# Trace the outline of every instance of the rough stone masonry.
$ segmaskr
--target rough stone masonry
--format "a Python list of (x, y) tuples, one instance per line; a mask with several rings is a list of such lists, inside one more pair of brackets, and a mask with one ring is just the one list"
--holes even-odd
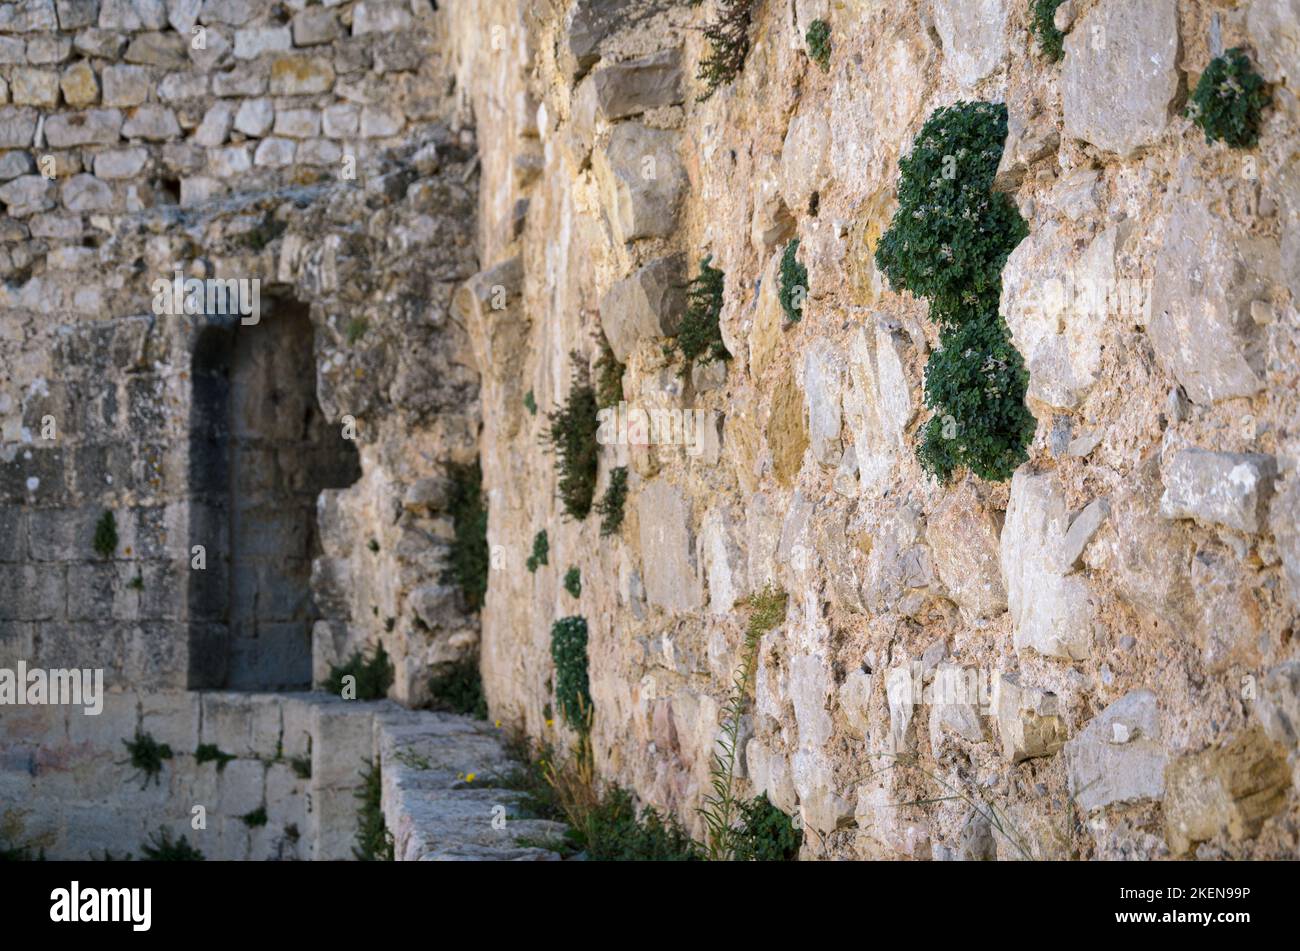
[[(208, 853), (228, 857), (331, 857), (347, 854), (358, 763), (412, 742), (442, 765), (496, 754), (449, 727), (391, 709), (424, 705), (430, 670), (477, 650), (492, 720), (561, 746), (574, 738), (556, 718), (550, 625), (568, 614), (586, 617), (597, 774), (704, 833), (698, 812), (744, 632), (746, 597), (770, 584), (789, 593), (788, 618), (761, 641), (754, 701), (742, 729), (741, 792), (762, 792), (804, 827), (803, 859), (1272, 858), (1300, 856), (1300, 130), (1300, 5), (1294, 0), (1071, 0), (1058, 9), (1065, 56), (1043, 57), (1022, 0), (756, 1), (744, 71), (706, 100), (696, 74), (714, 4), (648, 0), (18, 0), (0, 9), (0, 666), (104, 668), (106, 709), (98, 719), (57, 707), (0, 708), (0, 802), (62, 856), (137, 845), (158, 817), (187, 830), (193, 802), (210, 803)], [(898, 162), (931, 112), (962, 99), (1006, 103), (1010, 130), (998, 179), (1030, 227), (1003, 270), (1001, 312), (1030, 373), (1027, 403), (1038, 424), (1028, 460), (1007, 483), (931, 480), (917, 462), (927, 360), (939, 341), (923, 302), (891, 290), (872, 259), (897, 205)], [(596, 493), (620, 466), (629, 472), (625, 521), (616, 534), (564, 518), (541, 434), (571, 385), (571, 351), (594, 367), (605, 339), (622, 365), (621, 396), (631, 407), (704, 413), (699, 445), (602, 444)], [(1244, 47), (1272, 91), (1256, 147), (1210, 144), (1184, 113), (1189, 92), (1214, 55)], [(442, 577), (450, 538), (445, 465), (481, 460), (493, 567), (482, 612), (471, 615)], [(664, 346), (681, 327), (684, 281), (707, 254), (726, 274), (720, 330), (731, 359), (682, 375)], [(448, 818), (394, 765), (384, 804), (409, 856), (491, 854), (476, 838), (444, 850)], [(262, 318), (155, 313), (152, 283), (184, 278), (260, 281)], [(395, 660), (391, 700), (366, 708), (307, 690), (356, 649), (381, 643)], [(175, 749), (160, 782), (140, 786), (121, 745), (142, 728)], [(781, 254), (797, 236), (809, 287), (801, 321), (784, 321), (778, 292)], [(831, 26), (828, 69), (809, 60), (804, 37), (818, 18)], [(532, 573), (523, 566), (538, 531), (549, 533), (550, 562)], [(209, 741), (236, 755), (222, 770), (191, 753)], [(106, 511), (118, 535), (107, 555), (93, 544)], [(578, 601), (561, 584), (570, 565), (582, 569)], [(262, 805), (271, 821), (253, 829), (241, 818)], [(985, 828), (988, 805), (1016, 834)]]

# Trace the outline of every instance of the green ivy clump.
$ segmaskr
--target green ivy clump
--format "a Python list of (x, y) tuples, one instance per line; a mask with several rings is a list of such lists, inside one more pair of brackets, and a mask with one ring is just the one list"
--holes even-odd
[(385, 699), (394, 679), (394, 668), (381, 642), (370, 657), (357, 650), (346, 663), (340, 666), (332, 665), (324, 686), (327, 692), (342, 695), (344, 687), (343, 678), (349, 675), (355, 678), (356, 699), (364, 701)]
[(569, 568), (564, 577), (563, 581), (563, 585), (565, 589), (572, 597), (576, 598), (580, 597), (581, 591), (581, 576), (580, 569), (575, 566)]
[(991, 189), (1007, 135), (1007, 112), (1004, 104), (962, 102), (935, 110), (920, 132), (910, 154), (900, 161), (899, 208), (876, 250), (876, 264), (894, 287), (931, 300), (930, 316), (940, 329), (940, 347), (926, 367), (925, 403), (935, 414), (927, 425), (918, 457), (926, 470), (946, 483), (963, 466), (988, 481), (1004, 481), (1027, 457), (1036, 422), (1023, 403), (1029, 375), (998, 311), (1002, 270), (1010, 253), (1028, 235), (1028, 227), (1008, 196)]
[[(753, 0), (718, 0), (718, 18), (704, 28), (704, 37), (709, 47), (699, 66), (697, 78), (705, 84), (705, 93), (699, 97), (700, 101), (708, 100), (719, 87), (733, 81), (742, 70), (749, 50), (749, 30), (751, 22)], [(702, 0), (690, 0), (690, 5), (697, 6)]]
[(605, 795), (576, 831), (575, 842), (586, 851), (588, 859), (594, 861), (697, 861), (702, 859), (699, 848), (673, 816), (663, 816), (654, 809), (647, 807), (639, 815), (631, 795), (624, 789), (615, 787)]
[(527, 570), (531, 573), (535, 573), (538, 567), (548, 565), (549, 551), (549, 542), (546, 530), (541, 530), (535, 534), (532, 546), (532, 551), (526, 562)]
[(568, 724), (576, 729), (585, 729), (593, 705), (589, 691), (587, 644), (588, 640), (588, 626), (585, 618), (577, 615), (557, 620), (552, 626), (551, 654), (556, 670), (555, 687), (557, 700), (561, 713)]
[(1064, 55), (1064, 33), (1054, 26), (1054, 17), (1056, 10), (1065, 0), (1030, 0), (1032, 7), (1032, 30), (1044, 55), (1052, 62), (1058, 62)]
[(804, 305), (808, 291), (808, 268), (797, 260), (797, 256), (801, 242), (797, 237), (787, 244), (781, 260), (779, 276), (779, 297), (781, 306), (788, 320), (792, 323), (797, 323), (802, 319)]
[(429, 685), (432, 703), (435, 708), (473, 717), (480, 720), (487, 720), (488, 709), (477, 657), (470, 655), (445, 666), (442, 671), (430, 678)]
[(359, 801), (357, 831), (355, 837), (354, 858), (359, 861), (394, 861), (394, 840), (386, 825), (381, 806), (382, 788), (381, 768), (377, 763), (367, 762), (362, 772), (363, 782), (355, 796)]
[(608, 343), (601, 340), (601, 354), (595, 365), (596, 375), (596, 403), (599, 410), (617, 406), (623, 399), (622, 379), (625, 368), (617, 359)]
[(679, 376), (688, 376), (694, 362), (708, 363), (732, 358), (722, 339), (719, 321), (724, 298), (725, 272), (711, 266), (712, 255), (702, 259), (699, 275), (689, 282), (687, 310), (683, 316), (677, 336), (673, 342), (665, 347), (665, 355), (670, 357), (675, 350), (685, 359)]
[(595, 509), (602, 519), (601, 532), (602, 537), (608, 537), (617, 534), (622, 525), (628, 489), (627, 487), (628, 473), (627, 467), (617, 467), (610, 471), (610, 480), (605, 492)]
[(214, 744), (201, 744), (196, 748), (195, 755), (196, 763), (215, 762), (218, 773), (223, 771), (227, 763), (236, 758), (235, 755), (223, 752)]
[(447, 468), (451, 484), (449, 507), (453, 522), (453, 538), (449, 554), (449, 564), (443, 575), (443, 582), (454, 581), (459, 587), (470, 611), (478, 611), (482, 606), (488, 585), (489, 551), (487, 538), (488, 512), (482, 489), (482, 476), (479, 461), (466, 465), (453, 464)]
[(111, 558), (115, 552), (119, 541), (115, 516), (112, 510), (106, 510), (97, 522), (92, 543), (94, 551), (103, 558)]
[(150, 778), (158, 785), (164, 760), (173, 759), (173, 752), (168, 744), (157, 742), (153, 736), (137, 728), (133, 740), (121, 740), (129, 752), (129, 762), (142, 777), (142, 788), (146, 787)]
[(1232, 148), (1250, 148), (1258, 143), (1262, 110), (1271, 103), (1271, 91), (1263, 78), (1256, 73), (1243, 49), (1235, 48), (1212, 60), (1200, 77), (1187, 109), (1188, 116), (1204, 131), (1207, 143), (1223, 141)]
[(556, 466), (559, 477), (559, 496), (566, 515), (577, 521), (583, 520), (591, 510), (597, 475), (599, 446), (596, 438), (599, 427), (596, 393), (590, 382), (586, 364), (575, 351), (570, 355), (574, 363), (574, 376), (568, 397), (563, 407), (548, 414), (550, 428), (544, 438), (556, 457)]
[(802, 841), (802, 832), (796, 828), (791, 818), (771, 804), (765, 792), (757, 797), (739, 803), (739, 825), (732, 838), (733, 858), (738, 861), (796, 861)]
[(831, 52), (831, 45), (830, 41), (831, 29), (828, 23), (821, 19), (816, 19), (810, 26), (805, 37), (810, 58), (820, 66), (823, 71), (828, 71)]

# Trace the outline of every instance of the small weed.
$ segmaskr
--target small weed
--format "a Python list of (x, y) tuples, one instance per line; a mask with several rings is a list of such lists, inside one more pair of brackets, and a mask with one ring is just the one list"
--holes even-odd
[[(182, 835), (179, 840), (173, 840), (169, 831), (161, 827), (159, 832), (153, 834), (141, 847), (142, 856), (140, 861), (204, 861), (202, 852), (190, 845), (186, 837)], [(130, 859), (129, 853), (125, 858)]]
[(387, 827), (381, 808), (382, 786), (382, 774), (378, 764), (367, 762), (362, 772), (363, 783), (356, 795), (359, 802), (358, 811), (358, 829), (356, 835), (356, 845), (353, 850), (354, 858), (359, 861), (394, 861), (394, 840)]
[(531, 573), (535, 573), (537, 568), (548, 564), (549, 552), (549, 540), (546, 530), (541, 530), (535, 534), (532, 546), (532, 551), (526, 562), (527, 570)]
[(685, 360), (679, 374), (682, 378), (688, 376), (695, 362), (706, 363), (729, 360), (731, 356), (722, 339), (719, 322), (721, 310), (724, 301), (725, 275), (723, 271), (711, 266), (712, 256), (702, 259), (699, 274), (689, 283), (687, 309), (682, 319), (677, 337), (664, 348), (665, 355), (671, 357), (675, 351)]
[(151, 778), (159, 785), (163, 761), (173, 759), (173, 752), (168, 744), (158, 742), (149, 734), (137, 729), (133, 740), (122, 740), (130, 755), (129, 762), (142, 777), (142, 789), (146, 787)]
[(200, 744), (195, 751), (195, 759), (197, 764), (216, 762), (218, 772), (223, 771), (227, 763), (236, 758), (235, 755), (223, 752), (214, 744)]
[(563, 509), (568, 517), (578, 521), (585, 519), (591, 509), (597, 475), (599, 446), (596, 438), (599, 426), (596, 393), (590, 382), (586, 364), (577, 352), (571, 354), (574, 369), (569, 395), (562, 407), (548, 414), (550, 426), (543, 439), (555, 456), (559, 495)]
[(525, 395), (523, 401), (526, 408), (530, 415), (536, 416), (538, 410), (538, 406), (535, 399), (534, 391), (531, 388)]
[(595, 365), (596, 375), (595, 391), (597, 409), (604, 409), (617, 406), (623, 399), (622, 377), (626, 368), (617, 359), (608, 343), (601, 339), (601, 354)]
[(806, 35), (806, 42), (810, 58), (820, 66), (823, 71), (828, 71), (831, 53), (831, 45), (830, 41), (831, 29), (826, 20), (818, 19), (813, 21)]
[(239, 817), (247, 827), (254, 828), (266, 826), (268, 819), (265, 806), (259, 806), (258, 808)]
[(575, 567), (570, 567), (566, 573), (563, 580), (563, 585), (565, 589), (572, 597), (577, 598), (581, 596), (581, 573), (579, 568)]
[(430, 678), (429, 685), (432, 703), (435, 708), (470, 716), (480, 720), (487, 720), (488, 709), (477, 656), (467, 656), (451, 664), (446, 665), (441, 671)]
[(373, 553), (378, 553), (380, 550), (380, 546), (377, 540), (373, 538), (368, 540), (367, 545), (368, 550)]
[(588, 641), (588, 626), (584, 617), (572, 616), (555, 621), (552, 628), (551, 653), (556, 669), (556, 699), (562, 715), (567, 723), (575, 729), (582, 729), (593, 707), (589, 690), (587, 645)]
[(107, 559), (113, 556), (119, 543), (119, 539), (115, 515), (112, 510), (106, 510), (101, 516), (96, 525), (93, 538), (93, 550), (101, 557)]
[(1234, 48), (1213, 59), (1202, 74), (1188, 105), (1187, 114), (1205, 133), (1207, 143), (1222, 141), (1231, 147), (1240, 149), (1254, 147), (1258, 143), (1262, 111), (1271, 103), (1271, 92), (1266, 82), (1254, 70), (1244, 49)]
[(1054, 26), (1054, 17), (1056, 10), (1065, 0), (1030, 0), (1032, 7), (1032, 21), (1031, 28), (1038, 41), (1040, 48), (1049, 61), (1057, 63), (1064, 55), (1063, 45), (1065, 34)]
[[(718, 17), (704, 28), (704, 36), (709, 48), (699, 65), (697, 78), (705, 84), (705, 91), (699, 98), (706, 101), (720, 87), (733, 81), (742, 70), (750, 47), (749, 35), (753, 0), (718, 0)], [(691, 5), (698, 5), (702, 0), (690, 0)]]
[(610, 471), (610, 479), (606, 491), (596, 506), (596, 511), (602, 517), (601, 530), (602, 537), (614, 536), (619, 532), (624, 518), (624, 511), (628, 490), (628, 471), (626, 467), (617, 467)]
[(734, 859), (738, 861), (792, 861), (797, 859), (802, 840), (802, 832), (796, 828), (791, 818), (771, 804), (764, 792), (758, 797), (739, 803), (739, 823), (732, 837)]
[(354, 318), (348, 322), (345, 333), (346, 339), (349, 345), (355, 345), (363, 338), (369, 329), (369, 325), (367, 320), (360, 318)]
[(292, 769), (296, 776), (301, 779), (310, 779), (312, 775), (312, 763), (310, 755), (304, 755), (291, 758), (289, 762)]
[(381, 642), (369, 657), (361, 651), (355, 652), (343, 666), (332, 666), (323, 688), (328, 692), (345, 696), (345, 677), (353, 677), (354, 696), (344, 698), (367, 701), (385, 699), (394, 679), (394, 668)]
[(779, 276), (779, 297), (782, 308), (788, 320), (792, 323), (797, 323), (802, 319), (804, 306), (808, 292), (808, 274), (807, 267), (796, 260), (800, 244), (799, 238), (795, 238), (787, 244), (782, 257)]

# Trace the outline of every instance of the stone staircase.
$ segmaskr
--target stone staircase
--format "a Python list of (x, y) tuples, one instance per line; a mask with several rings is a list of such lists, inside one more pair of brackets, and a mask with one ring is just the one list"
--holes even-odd
[(520, 817), (520, 793), (491, 785), (516, 765), (506, 753), (498, 731), (484, 723), (463, 716), (433, 712), (400, 710), (375, 714), (374, 743), (382, 770), (382, 811), (395, 842), (395, 858), (399, 861), (546, 861), (559, 859), (556, 852), (533, 845), (519, 845), (520, 838), (534, 842), (560, 837), (565, 829), (561, 823)]

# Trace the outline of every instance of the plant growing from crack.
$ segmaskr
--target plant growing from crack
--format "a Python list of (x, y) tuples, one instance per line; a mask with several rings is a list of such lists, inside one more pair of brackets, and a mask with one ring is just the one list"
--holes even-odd
[(535, 573), (538, 567), (548, 565), (549, 553), (549, 542), (547, 532), (543, 529), (535, 534), (530, 555), (526, 561), (526, 568), (531, 573)]
[(386, 825), (381, 806), (382, 790), (382, 773), (378, 763), (364, 761), (361, 786), (355, 795), (358, 800), (358, 820), (353, 855), (357, 861), (394, 861), (394, 840)]
[(577, 598), (581, 596), (581, 574), (580, 569), (575, 566), (569, 568), (564, 577), (563, 581), (563, 585), (565, 589), (572, 597)]
[(129, 753), (128, 763), (135, 768), (142, 781), (141, 789), (146, 788), (150, 779), (159, 784), (163, 761), (173, 759), (173, 752), (168, 744), (158, 742), (152, 735), (138, 728), (132, 740), (121, 740)]
[(609, 483), (603, 496), (596, 506), (596, 511), (602, 517), (601, 536), (606, 537), (616, 535), (620, 529), (624, 518), (624, 511), (628, 490), (628, 471), (626, 467), (615, 467), (610, 473)]
[(676, 338), (664, 348), (665, 355), (671, 357), (674, 351), (683, 358), (683, 365), (678, 374), (682, 377), (688, 376), (695, 362), (706, 363), (729, 360), (731, 356), (722, 339), (719, 321), (724, 298), (725, 276), (723, 271), (711, 266), (712, 255), (701, 260), (700, 272), (688, 285), (686, 311), (682, 318)]
[[(704, 28), (704, 36), (709, 48), (699, 64), (697, 78), (705, 84), (705, 91), (699, 98), (700, 102), (709, 99), (720, 87), (733, 81), (741, 72), (750, 47), (749, 33), (752, 17), (753, 0), (718, 0), (717, 17)], [(691, 6), (698, 6), (702, 0), (689, 0)]]
[(449, 552), (448, 565), (442, 576), (443, 582), (454, 581), (458, 586), (470, 611), (478, 611), (482, 606), (486, 593), (489, 574), (489, 551), (487, 538), (488, 514), (486, 502), (482, 489), (482, 473), (478, 460), (471, 464), (450, 464), (447, 469), (451, 485), (448, 506), (453, 522), (453, 537)]
[(828, 23), (821, 19), (815, 19), (806, 33), (806, 41), (809, 57), (820, 66), (823, 71), (828, 71), (831, 53), (831, 45), (830, 41), (831, 29)]
[(588, 626), (585, 618), (578, 615), (559, 619), (552, 625), (551, 652), (556, 671), (555, 684), (556, 700), (565, 721), (575, 729), (582, 730), (588, 722), (592, 709), (592, 702), (589, 690), (588, 659)]
[(559, 495), (565, 515), (577, 521), (583, 521), (591, 510), (597, 475), (599, 446), (597, 440), (599, 424), (596, 393), (590, 382), (590, 375), (585, 362), (576, 351), (570, 355), (574, 368), (570, 390), (564, 405), (547, 415), (551, 426), (544, 436), (544, 441), (555, 456)]
[(117, 548), (119, 540), (115, 515), (112, 510), (106, 510), (96, 524), (92, 545), (94, 551), (101, 557), (107, 559), (113, 556)]
[(779, 301), (788, 321), (795, 324), (802, 319), (804, 306), (808, 291), (808, 268), (797, 260), (800, 243), (799, 238), (794, 238), (787, 244), (781, 260), (779, 275)]
[(1222, 141), (1232, 148), (1250, 148), (1258, 143), (1263, 110), (1270, 104), (1272, 95), (1267, 83), (1254, 70), (1244, 49), (1234, 48), (1212, 60), (1202, 74), (1187, 106), (1187, 116), (1204, 131), (1207, 143)]
[(236, 758), (235, 755), (223, 752), (214, 744), (200, 744), (195, 750), (195, 758), (196, 764), (202, 764), (208, 762), (215, 762), (217, 771), (222, 772), (228, 762)]
[[(380, 642), (372, 653), (354, 652), (350, 659), (341, 666), (332, 665), (324, 686), (325, 691), (350, 699), (366, 701), (384, 699), (394, 680), (394, 667), (385, 650)], [(344, 678), (352, 678), (350, 682)]]
[(1051, 62), (1058, 62), (1064, 55), (1063, 45), (1065, 33), (1056, 28), (1054, 20), (1056, 10), (1065, 0), (1030, 0), (1031, 8), (1031, 29), (1037, 40), (1042, 53)]

